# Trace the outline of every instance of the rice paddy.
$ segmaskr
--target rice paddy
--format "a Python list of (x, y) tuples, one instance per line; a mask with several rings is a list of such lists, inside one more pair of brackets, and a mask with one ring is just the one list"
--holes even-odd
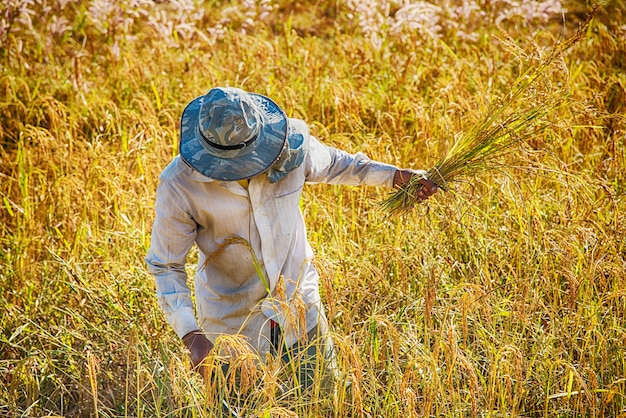
[[(585, 20), (594, 9), (585, 2), (547, 1), (436, 2), (334, 1), (308, 2), (79, 1), (6, 1), (0, 18), (0, 417), (218, 417), (214, 389), (239, 396), (237, 414), (255, 417), (626, 417), (626, 201), (626, 43), (625, 6), (615, 1), (602, 2), (586, 27)], [(235, 339), (221, 342), (235, 351), (247, 385), (234, 388), (222, 379), (210, 391), (192, 370), (183, 345), (168, 326), (156, 303), (154, 284), (145, 267), (158, 174), (177, 152), (179, 117), (188, 101), (218, 85), (236, 86), (270, 96), (292, 116), (308, 121), (313, 135), (325, 143), (405, 168), (424, 169), (445, 188), (422, 205), (402, 204), (399, 217), (383, 205), (394, 193), (385, 188), (306, 185), (302, 204), (342, 376), (331, 396), (316, 388), (304, 397), (279, 391), (290, 370), (276, 361), (259, 364)], [(474, 161), (460, 146), (482, 131), (504, 140), (505, 148), (494, 147)], [(519, 91), (517, 85), (549, 58), (537, 79)], [(549, 52), (576, 38), (555, 56)], [(450, 163), (475, 161), (473, 168)], [(196, 254), (190, 254), (190, 276)]]

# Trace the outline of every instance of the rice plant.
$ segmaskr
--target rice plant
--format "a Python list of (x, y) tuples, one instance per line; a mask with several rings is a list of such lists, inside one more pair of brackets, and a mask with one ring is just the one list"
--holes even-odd
[[(567, 95), (559, 90), (550, 91), (536, 85), (547, 77), (547, 70), (567, 49), (583, 38), (595, 11), (592, 11), (573, 37), (563, 42), (557, 42), (545, 58), (531, 59), (528, 68), (514, 81), (509, 94), (498, 100), (486, 110), (481, 120), (466, 130), (459, 133), (445, 156), (437, 161), (427, 172), (426, 177), (433, 182), (442, 190), (447, 191), (451, 183), (476, 176), (480, 172), (496, 168), (504, 164), (502, 157), (522, 149), (527, 140), (537, 136), (552, 125), (548, 118), (551, 112), (563, 106), (567, 101)], [(407, 184), (394, 192), (381, 203), (383, 209), (393, 216), (408, 212), (419, 202), (418, 193), (423, 186), (420, 176), (413, 176)], [(512, 40), (505, 38), (504, 43), (516, 48)], [(543, 85), (552, 86), (548, 79)]]
[[(606, 1), (580, 42), (559, 44), (544, 61), (516, 46), (529, 40), (549, 46), (564, 26), (568, 39), (587, 10), (586, 2), (569, 2), (563, 22), (552, 10), (561, 9), (557, 1), (490, 0), (389, 2), (385, 1), (238, 1), (228, 2), (105, 0), (8, 0), (0, 15), (0, 417), (213, 417), (222, 413), (216, 395), (227, 395), (238, 415), (254, 417), (591, 417), (622, 417), (626, 411), (626, 327), (626, 194), (626, 74), (626, 4)], [(236, 385), (223, 373), (208, 387), (192, 368), (183, 344), (164, 321), (144, 259), (149, 244), (158, 174), (177, 152), (179, 115), (188, 100), (215, 85), (239, 86), (273, 96), (292, 116), (307, 120), (319, 141), (351, 151), (363, 151), (374, 159), (406, 166), (422, 155), (443, 155), (445, 143), (431, 138), (462, 140), (481, 131), (502, 137), (489, 146), (497, 151), (457, 147), (455, 161), (477, 161), (475, 168), (439, 166), (429, 176), (454, 168), (457, 174), (441, 184), (446, 189), (479, 172), (476, 195), (457, 193), (454, 199), (430, 199), (431, 213), (408, 222), (387, 222), (370, 204), (387, 198), (387, 189), (306, 185), (302, 203), (335, 345), (340, 378), (331, 397), (316, 388), (305, 398), (293, 391), (294, 371), (279, 359), (258, 359), (228, 338), (219, 343), (224, 350), (209, 359), (218, 366), (226, 360), (247, 385)], [(496, 97), (510, 84), (512, 93), (491, 106), (491, 119), (456, 137), (450, 136), (449, 120), (475, 107), (479, 93)], [(513, 161), (509, 154), (543, 142), (551, 148), (527, 167), (547, 174), (529, 177), (508, 167), (506, 176), (485, 171)], [(561, 98), (555, 80), (567, 73), (567, 98)], [(552, 59), (533, 82), (534, 69)], [(493, 43), (492, 33), (509, 34)]]

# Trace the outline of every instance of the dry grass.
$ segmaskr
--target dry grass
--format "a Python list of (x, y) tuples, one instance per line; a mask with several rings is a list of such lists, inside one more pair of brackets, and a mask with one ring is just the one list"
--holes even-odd
[[(426, 177), (445, 191), (455, 182), (471, 180), (483, 171), (500, 171), (516, 159), (508, 158), (505, 163), (504, 157), (516, 154), (519, 162), (529, 142), (546, 134), (545, 130), (554, 126), (555, 122), (549, 118), (553, 112), (570, 105), (567, 99), (569, 95), (568, 88), (559, 85), (551, 77), (555, 66), (567, 71), (563, 66), (562, 55), (570, 48), (585, 37), (589, 24), (597, 12), (597, 8), (590, 12), (575, 34), (565, 41), (558, 39), (545, 55), (537, 46), (532, 54), (527, 54), (512, 38), (505, 36), (501, 41), (502, 45), (513, 52), (522, 64), (520, 74), (511, 83), (509, 91), (504, 92), (502, 97), (487, 106), (478, 122), (455, 135), (454, 141), (448, 152), (427, 171)], [(398, 215), (411, 211), (419, 202), (418, 193), (423, 186), (419, 177), (414, 177), (409, 183), (392, 194), (382, 202), (382, 207), (391, 215)], [(559, 125), (568, 125), (572, 121), (557, 117)]]
[[(415, 31), (400, 36), (388, 32), (377, 49), (361, 34), (343, 2), (306, 3), (297, 7), (286, 1), (268, 12), (259, 1), (251, 26), (238, 2), (226, 10), (213, 3), (191, 10), (171, 1), (136, 7), (122, 1), (105, 13), (102, 2), (49, 2), (47, 8), (21, 1), (8, 2), (34, 10), (29, 19), (16, 18), (0, 32), (0, 365), (0, 416), (213, 416), (211, 396), (190, 369), (184, 348), (162, 318), (143, 260), (149, 241), (157, 176), (176, 152), (178, 116), (188, 100), (218, 84), (239, 86), (273, 96), (291, 115), (311, 121), (314, 134), (325, 142), (410, 168), (432, 167), (448, 148), (458, 126), (477, 126), (486, 104), (504, 96), (523, 72), (520, 52), (553, 46), (563, 27), (562, 20), (525, 22), (521, 17), (501, 22), (514, 44), (493, 41), (503, 35), (488, 19), (462, 22), (477, 35), (472, 41), (458, 37), (452, 27), (443, 27), (436, 40)], [(250, 416), (307, 417), (521, 416), (526, 417), (623, 416), (626, 412), (626, 334), (623, 323), (626, 313), (625, 100), (626, 31), (623, 6), (611, 1), (598, 11), (583, 39), (564, 52), (548, 77), (569, 92), (568, 105), (550, 112), (551, 127), (530, 138), (523, 154), (502, 157), (506, 170), (481, 173), (455, 185), (454, 195), (441, 193), (429, 201), (429, 208), (395, 220), (378, 211), (378, 202), (388, 196), (385, 189), (324, 186), (307, 187), (302, 205), (322, 276), (323, 296), (335, 335), (340, 371), (353, 383), (349, 392), (340, 384), (331, 399), (320, 394), (295, 400), (276, 395), (276, 386), (289, 378), (289, 371), (275, 363), (251, 368), (251, 357), (240, 350), (240, 363), (253, 383), (244, 401)], [(572, 2), (565, 17), (566, 40), (575, 32), (580, 17), (589, 10)]]

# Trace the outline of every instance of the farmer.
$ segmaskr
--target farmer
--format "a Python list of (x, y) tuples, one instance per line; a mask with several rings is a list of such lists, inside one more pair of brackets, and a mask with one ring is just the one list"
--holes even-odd
[[(425, 178), (424, 172), (398, 169), (394, 166), (373, 161), (361, 153), (351, 154), (325, 145), (309, 134), (309, 127), (301, 120), (289, 118), (275, 102), (264, 96), (229, 87), (213, 89), (189, 103), (182, 114), (179, 154), (162, 172), (156, 196), (156, 216), (152, 230), (151, 245), (146, 258), (149, 271), (155, 277), (158, 301), (167, 321), (189, 350), (193, 368), (203, 373), (202, 364), (219, 336), (239, 334), (264, 360), (268, 352), (289, 361), (298, 356), (328, 364), (332, 346), (318, 288), (318, 273), (312, 263), (313, 252), (307, 238), (299, 203), (304, 183), (320, 183), (401, 187), (413, 176), (420, 176), (424, 186), (419, 197), (424, 200), (436, 192), (436, 185)], [(198, 262), (195, 273), (195, 311), (193, 306), (185, 268), (187, 255), (195, 243), (198, 249)], [(314, 367), (301, 366), (298, 379), (305, 388), (313, 382)]]

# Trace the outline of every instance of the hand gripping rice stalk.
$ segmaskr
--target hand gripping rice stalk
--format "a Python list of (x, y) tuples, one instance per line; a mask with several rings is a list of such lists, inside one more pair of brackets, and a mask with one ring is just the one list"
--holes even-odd
[[(427, 171), (427, 178), (435, 183), (442, 190), (447, 190), (450, 184), (463, 178), (474, 176), (477, 172), (496, 167), (502, 156), (516, 150), (529, 139), (537, 135), (551, 125), (546, 116), (565, 103), (565, 97), (556, 95), (538, 97), (533, 84), (543, 77), (548, 67), (566, 50), (583, 37), (591, 19), (596, 12), (593, 10), (574, 36), (563, 42), (557, 42), (547, 57), (535, 63), (519, 76), (511, 89), (511, 93), (489, 109), (480, 121), (466, 131), (460, 133), (446, 155)], [(418, 176), (414, 176), (405, 186), (397, 190), (381, 203), (383, 209), (391, 216), (407, 213), (419, 202), (418, 193), (422, 185)]]

